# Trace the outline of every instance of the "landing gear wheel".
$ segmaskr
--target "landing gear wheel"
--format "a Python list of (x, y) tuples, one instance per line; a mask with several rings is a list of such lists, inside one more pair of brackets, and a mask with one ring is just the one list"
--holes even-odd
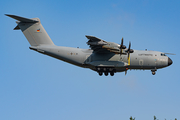
[(152, 71), (152, 75), (155, 75), (157, 73), (154, 71)]
[(113, 70), (113, 68), (109, 68), (109, 71), (112, 72)]
[(103, 73), (104, 72), (98, 72), (101, 77)]
[(156, 67), (155, 68), (151, 70), (153, 76), (154, 75), (155, 75), (157, 70)]
[(106, 75), (104, 76), (108, 76), (108, 72), (103, 73)]
[(102, 76), (104, 74), (106, 76), (108, 76), (110, 74), (112, 76), (114, 76), (114, 73), (116, 73), (116, 69), (115, 68), (107, 67), (96, 67), (96, 69), (95, 69), (99, 75), (100, 76)]
[(155, 76), (157, 69), (156, 71), (156, 67), (155, 70), (151, 70), (153, 76), (154, 74)]
[(110, 72), (110, 75), (113, 76), (114, 76), (114, 72)]
[(101, 71), (101, 67), (100, 69), (98, 66), (97, 71)]

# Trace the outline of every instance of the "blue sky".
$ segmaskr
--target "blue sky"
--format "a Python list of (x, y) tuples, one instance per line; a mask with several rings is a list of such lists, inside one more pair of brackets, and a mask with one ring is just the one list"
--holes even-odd
[[(1, 56), (0, 63), (0, 120), (37, 120), (41, 119), (46, 120), (113, 120), (128, 120), (131, 115), (138, 120), (152, 120), (155, 114), (159, 120), (167, 119), (168, 120), (176, 118), (180, 120), (180, 89), (179, 62), (180, 58), (179, 53), (180, 23), (180, 1), (176, 0), (172, 1), (164, 0), (145, 0), (141, 1), (125, 0), (93, 0), (89, 1), (75, 0), (67, 0), (49, 1), (43, 0), (37, 1), (33, 0), (29, 1), (11, 0), (6, 1), (0, 1), (0, 16), (1, 22), (0, 33), (1, 48), (0, 52)], [(126, 76), (122, 73), (118, 73), (113, 76), (100, 76), (95, 72), (88, 69), (80, 68), (53, 58), (43, 55), (29, 49), (29, 44), (21, 31), (14, 31), (13, 29), (16, 25), (15, 20), (7, 17), (3, 14), (13, 14), (29, 18), (33, 18), (37, 17), (41, 19), (42, 24), (53, 41), (57, 45), (74, 47), (87, 48), (85, 35), (92, 35), (100, 38), (104, 40), (119, 43), (123, 36), (127, 47), (130, 40), (134, 49), (143, 50), (145, 49), (173, 53), (177, 55), (169, 56), (173, 61), (172, 65), (166, 68), (158, 70), (154, 77), (150, 71), (130, 70)]]

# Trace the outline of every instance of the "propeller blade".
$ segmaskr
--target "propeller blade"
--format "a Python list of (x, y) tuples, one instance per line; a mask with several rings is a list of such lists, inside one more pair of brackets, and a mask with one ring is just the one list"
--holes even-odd
[(175, 55), (177, 54), (169, 53), (163, 53), (166, 54), (171, 55)]
[(129, 60), (130, 53), (128, 52), (127, 60), (128, 58)]
[(128, 55), (127, 54), (128, 65), (130, 65), (130, 53), (133, 53), (135, 51), (131, 49), (131, 42), (129, 42), (129, 46), (127, 50), (126, 51)]
[(129, 42), (129, 47), (128, 49), (130, 52), (131, 42)]
[(129, 42), (129, 46), (127, 51), (128, 55), (127, 59), (129, 59), (130, 53), (130, 49), (131, 51), (130, 46), (131, 48), (131, 42)]
[(123, 36), (121, 40), (120, 51), (120, 55), (121, 57), (123, 46)]
[(127, 69), (126, 67), (125, 76), (127, 73), (128, 67)]
[(121, 49), (123, 45), (123, 38), (122, 36), (121, 43), (121, 47), (120, 45)]

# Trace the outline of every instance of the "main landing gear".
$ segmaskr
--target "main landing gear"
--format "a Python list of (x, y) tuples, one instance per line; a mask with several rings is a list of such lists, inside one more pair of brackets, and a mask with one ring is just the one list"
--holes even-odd
[(105, 77), (106, 76), (108, 76), (109, 72), (111, 76), (114, 76), (114, 73), (117, 71), (113, 68), (101, 68), (99, 67), (97, 68), (96, 69), (100, 76), (102, 76), (104, 72)]

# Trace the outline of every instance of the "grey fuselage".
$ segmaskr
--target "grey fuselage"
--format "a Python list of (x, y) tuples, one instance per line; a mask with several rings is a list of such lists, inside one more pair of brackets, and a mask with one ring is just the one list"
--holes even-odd
[(150, 51), (134, 50), (134, 52), (130, 54), (130, 65), (128, 65), (127, 55), (121, 55), (113, 53), (104, 54), (102, 53), (94, 53), (93, 50), (89, 49), (84, 49), (68, 47), (64, 47), (53, 45), (41, 45), (43, 46), (31, 47), (29, 48), (39, 52), (58, 59), (72, 64), (80, 67), (89, 68), (96, 71), (96, 67), (98, 66), (103, 67), (108, 67), (115, 68), (117, 73), (118, 72), (126, 71), (128, 67), (128, 69), (135, 69), (152, 70), (161, 68), (166, 67), (171, 64), (168, 62), (170, 58), (165, 55), (164, 53), (155, 51)]
[(80, 67), (89, 68), (93, 70), (98, 72), (101, 76), (103, 72), (107, 77), (108, 73), (110, 73), (112, 77), (113, 76), (115, 72), (120, 72), (125, 71), (125, 75), (126, 74), (128, 69), (140, 69), (147, 70), (145, 69), (151, 70), (153, 75), (154, 75), (156, 70), (160, 68), (166, 67), (172, 64), (172, 60), (163, 53), (162, 52), (152, 51), (146, 51), (134, 50), (130, 49), (131, 44), (129, 44), (129, 48), (127, 50), (126, 48), (123, 44), (123, 39), (122, 37), (121, 44), (122, 45), (115, 43), (111, 42), (107, 42), (93, 36), (85, 36), (89, 39), (87, 43), (91, 49), (85, 49), (66, 47), (56, 46), (51, 39), (45, 30), (41, 23), (39, 18), (33, 18), (31, 19), (18, 16), (14, 15), (10, 15), (6, 14), (6, 16), (10, 17), (19, 21), (16, 21), (17, 25), (14, 29), (15, 30), (21, 30), (27, 39), (31, 46), (30, 49), (37, 51), (41, 53), (58, 59), (72, 64)]

